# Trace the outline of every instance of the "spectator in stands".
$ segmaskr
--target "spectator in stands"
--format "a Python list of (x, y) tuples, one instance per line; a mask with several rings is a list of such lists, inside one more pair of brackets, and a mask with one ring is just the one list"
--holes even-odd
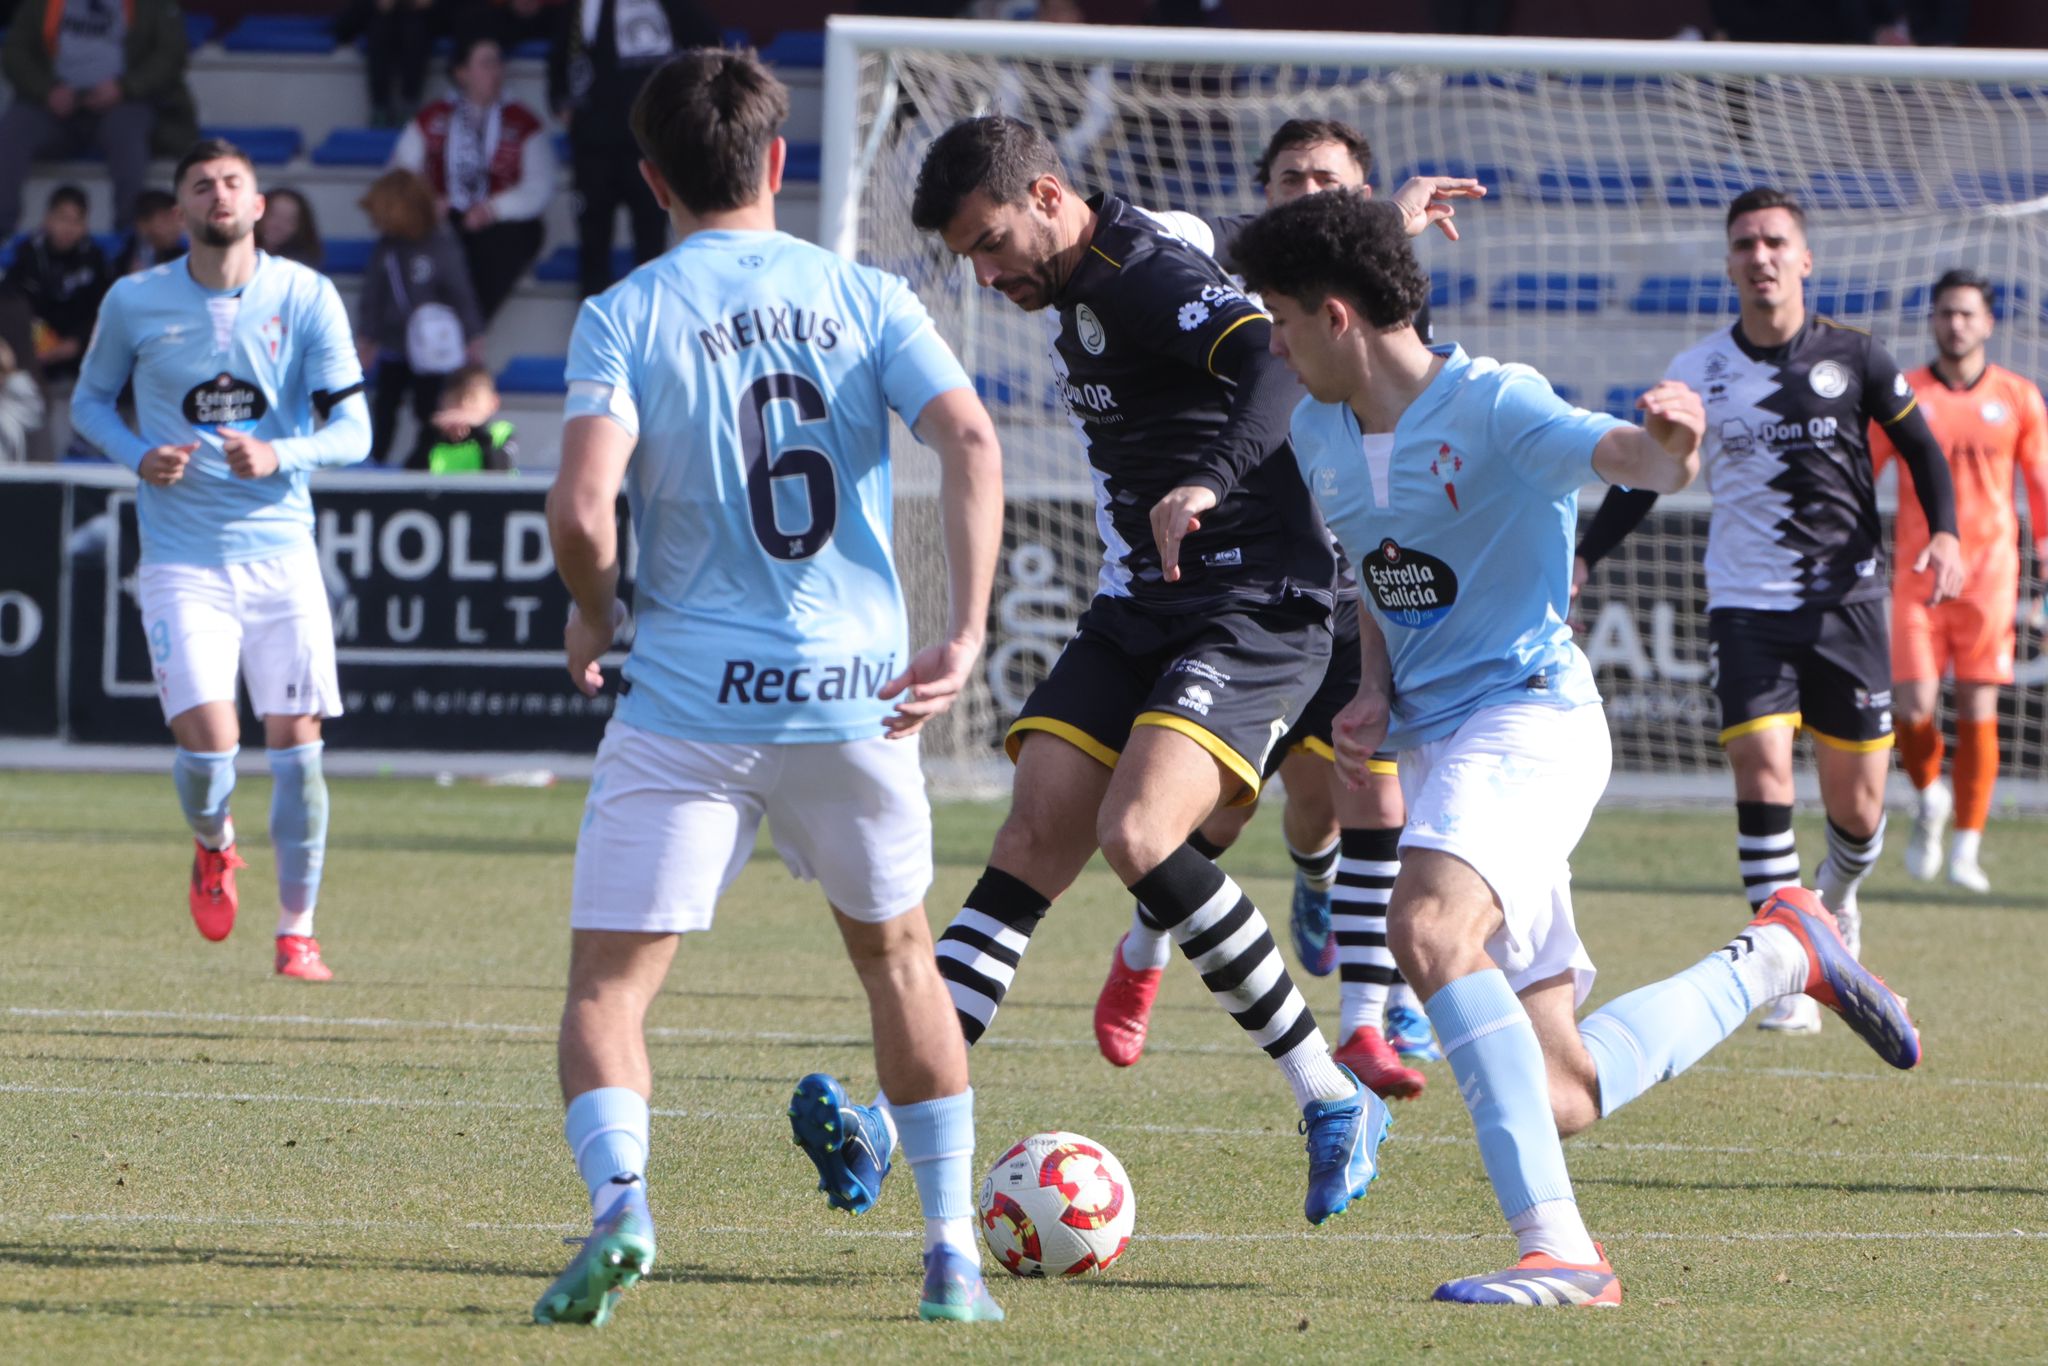
[(515, 424), (499, 415), (500, 398), (490, 371), (483, 365), (467, 365), (448, 377), (443, 388), (443, 405), (423, 428), (406, 468), (444, 474), (486, 471), (516, 472), (517, 445)]
[(324, 269), (325, 251), (311, 204), (301, 192), (287, 187), (267, 191), (264, 214), (258, 223), (259, 247), (269, 254), (298, 262), (316, 270)]
[(182, 257), (186, 250), (181, 217), (174, 197), (164, 190), (146, 189), (136, 197), (134, 227), (114, 260), (113, 277), (120, 278)]
[(194, 105), (183, 80), (188, 52), (182, 18), (174, 0), (26, 0), (15, 14), (0, 65), (14, 98), (0, 119), (0, 237), (12, 233), (19, 221), (22, 191), (33, 156), (82, 156), (94, 150), (106, 160), (112, 184), (113, 225), (123, 231), (130, 226), (135, 198), (144, 186), (151, 151), (178, 156), (199, 136)]
[(440, 29), (435, 0), (352, 0), (335, 20), (335, 38), (344, 45), (363, 38), (372, 127), (397, 128), (418, 108), (424, 93), (429, 58)]
[(523, 104), (503, 99), (504, 62), (499, 42), (491, 36), (473, 33), (459, 41), (452, 70), (455, 95), (429, 103), (405, 129), (394, 150), (392, 164), (420, 174), (431, 186), (460, 241), (484, 320), (491, 320), (541, 250), (544, 234), (542, 216), (556, 191), (556, 159), (542, 118)]
[(0, 287), (26, 298), (35, 321), (34, 354), (46, 381), (74, 378), (97, 316), (99, 305), (112, 279), (105, 253), (88, 232), (88, 200), (83, 189), (65, 184), (51, 192), (41, 229), (21, 245)]
[(386, 172), (367, 190), (361, 206), (380, 236), (366, 269), (355, 322), (364, 373), (374, 375), (372, 460), (383, 463), (391, 450), (400, 406), (410, 397), (413, 414), (423, 429), (439, 407), (444, 380), (464, 364), (482, 361), (483, 322), (458, 243), (441, 221), (431, 188), (416, 173), (397, 168)]
[(612, 283), (611, 246), (617, 214), (622, 205), (630, 212), (635, 262), (650, 261), (667, 247), (668, 221), (639, 174), (640, 154), (629, 125), (629, 111), (645, 79), (677, 52), (690, 47), (720, 45), (720, 31), (692, 0), (573, 0), (561, 7), (562, 19), (549, 57), (549, 98), (559, 119), (568, 127), (578, 212), (580, 288), (585, 297), (604, 291)]
[(33, 375), (22, 368), (12, 347), (0, 339), (0, 464), (21, 462), (29, 458), (31, 437), (43, 427), (46, 411), (45, 399)]

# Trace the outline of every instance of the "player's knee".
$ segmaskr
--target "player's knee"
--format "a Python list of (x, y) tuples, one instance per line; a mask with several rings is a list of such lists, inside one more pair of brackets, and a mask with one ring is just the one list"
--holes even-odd
[(1481, 920), (1454, 899), (1425, 891), (1396, 899), (1389, 909), (1387, 926), (1388, 946), (1405, 979), (1426, 999), (1448, 982), (1491, 965), (1484, 946), (1488, 932)]
[(1097, 816), (1096, 839), (1106, 861), (1128, 886), (1160, 865), (1185, 841), (1187, 832), (1165, 829), (1142, 803), (1105, 803)]

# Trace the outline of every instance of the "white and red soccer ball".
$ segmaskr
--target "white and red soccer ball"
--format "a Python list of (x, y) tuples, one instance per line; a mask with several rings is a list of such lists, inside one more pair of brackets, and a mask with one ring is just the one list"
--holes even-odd
[(978, 1205), (983, 1237), (992, 1255), (1016, 1277), (1077, 1276), (1105, 1269), (1128, 1247), (1135, 1220), (1135, 1197), (1122, 1165), (1107, 1148), (1082, 1136), (1064, 1131), (1035, 1134), (1017, 1143), (997, 1160), (982, 1184)]

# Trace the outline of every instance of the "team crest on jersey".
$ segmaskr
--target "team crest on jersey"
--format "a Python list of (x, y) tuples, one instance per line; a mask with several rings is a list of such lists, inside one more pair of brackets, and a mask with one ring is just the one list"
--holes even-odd
[(2003, 425), (2010, 416), (2009, 409), (1999, 400), (1988, 400), (1980, 407), (1980, 414), (1984, 422), (1993, 425)]
[(200, 428), (227, 425), (252, 425), (268, 414), (268, 403), (262, 391), (255, 383), (224, 372), (190, 390), (183, 400), (182, 411), (189, 422)]
[(1363, 578), (1377, 605), (1389, 620), (1405, 627), (1418, 628), (1433, 624), (1446, 616), (1457, 599), (1458, 585), (1455, 574), (1447, 563), (1411, 547), (1402, 547), (1390, 538), (1382, 541), (1377, 551), (1362, 561)]
[(271, 360), (276, 360), (287, 335), (287, 329), (280, 315), (273, 315), (261, 326), (260, 333)]
[(1437, 457), (1433, 460), (1430, 468), (1432, 475), (1442, 480), (1444, 489), (1453, 509), (1460, 511), (1455, 486), (1455, 475), (1462, 471), (1462, 460), (1447, 443), (1441, 443)]
[[(1809, 383), (1813, 391), (1822, 398), (1831, 399), (1839, 397), (1846, 392), (1849, 382), (1849, 372), (1840, 364), (1831, 360), (1825, 360), (1814, 366), (1809, 373)], [(1902, 376), (1899, 383), (1904, 383)]]
[(1082, 304), (1075, 309), (1075, 323), (1077, 339), (1082, 347), (1089, 355), (1100, 356), (1106, 348), (1106, 334), (1100, 321), (1089, 306)]

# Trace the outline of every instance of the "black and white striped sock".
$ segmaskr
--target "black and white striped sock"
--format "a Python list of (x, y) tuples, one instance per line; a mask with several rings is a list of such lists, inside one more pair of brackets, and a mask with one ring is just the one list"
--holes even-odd
[(1193, 849), (1184, 844), (1130, 888), (1155, 919), (1165, 926), (1218, 1002), (1279, 1065), (1299, 1105), (1351, 1096), (1355, 1091), (1328, 1055), (1327, 1044), (1291, 978), (1262, 914), (1235, 883)]
[(1738, 829), (1737, 844), (1739, 866), (1748, 899), (1753, 911), (1782, 887), (1799, 885), (1799, 862), (1792, 826), (1792, 807), (1788, 804), (1739, 801), (1736, 805)]
[(1332, 885), (1339, 865), (1342, 834), (1338, 838), (1317, 851), (1305, 853), (1294, 846), (1291, 841), (1286, 841), (1286, 847), (1291, 859), (1309, 885), (1316, 890), (1328, 890)]
[(984, 873), (935, 947), (940, 973), (945, 979), (966, 1041), (970, 1047), (984, 1034), (1001, 1005), (1032, 934), (1048, 908), (1049, 901), (1020, 880), (990, 866)]
[(1332, 926), (1337, 942), (1341, 1011), (1340, 1036), (1346, 1041), (1360, 1028), (1382, 1029), (1389, 991), (1401, 979), (1387, 943), (1387, 907), (1399, 864), (1400, 827), (1344, 829), (1340, 834), (1341, 854), (1331, 895)]
[[(1141, 900), (1134, 903), (1133, 921), (1122, 944), (1121, 955), (1126, 966), (1135, 971), (1162, 970), (1170, 957), (1171, 939), (1164, 927), (1154, 921)], [(1225, 852), (1226, 846), (1217, 845), (1198, 830), (1188, 836), (1187, 845), (1199, 854), (1213, 862)]]
[(1886, 829), (1885, 818), (1881, 815), (1876, 828), (1868, 838), (1859, 840), (1845, 832), (1830, 819), (1826, 822), (1827, 854), (1815, 874), (1815, 889), (1831, 910), (1839, 909), (1846, 898), (1852, 897), (1860, 883), (1875, 865), (1881, 853)]

